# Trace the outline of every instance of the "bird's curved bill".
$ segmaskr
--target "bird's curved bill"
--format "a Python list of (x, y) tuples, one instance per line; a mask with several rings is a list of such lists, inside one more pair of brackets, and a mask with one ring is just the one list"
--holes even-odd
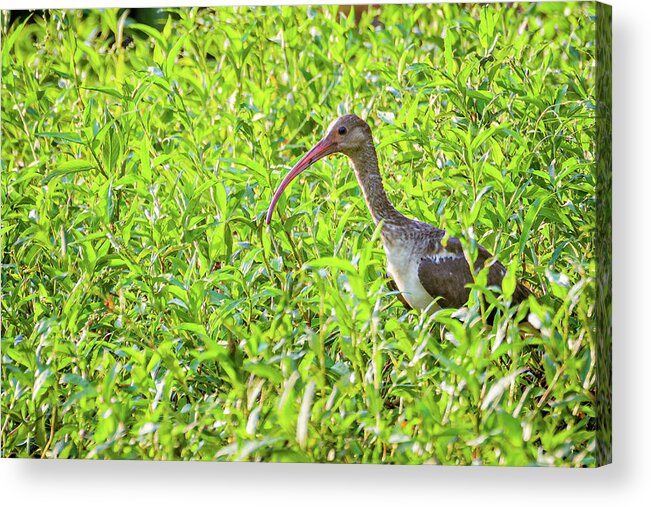
[(335, 146), (323, 138), (293, 167), (281, 182), (272, 199), (269, 208), (266, 218), (266, 224), (270, 223), (274, 208), (283, 192), (293, 179), (294, 179), (303, 171), (317, 161), (335, 151)]

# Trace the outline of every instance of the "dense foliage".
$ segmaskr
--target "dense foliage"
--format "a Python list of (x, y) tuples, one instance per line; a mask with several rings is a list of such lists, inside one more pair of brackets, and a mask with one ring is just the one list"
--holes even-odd
[[(2, 445), (4, 457), (175, 459), (592, 466), (595, 442), (594, 271), (594, 5), (547, 3), (504, 5), (382, 6), (355, 18), (332, 7), (273, 7), (173, 10), (143, 24), (120, 11), (51, 11), (22, 20), (2, 15)], [(340, 156), (316, 164), (287, 190), (269, 227), (263, 221), (273, 191), (286, 171), (322, 134), (330, 121), (347, 111), (366, 117), (373, 127), (389, 197), (402, 213), (445, 228), (460, 238), (470, 258), (480, 242), (510, 268), (502, 289), (509, 295), (516, 276), (524, 280), (540, 298), (530, 303), (536, 333), (508, 323), (526, 314), (529, 303), (516, 310), (485, 288), (485, 273), (478, 274), (464, 322), (445, 309), (430, 316), (404, 310), (386, 286), (382, 248), (347, 159)], [(484, 318), (489, 304), (497, 306), (501, 316), (491, 327)]]

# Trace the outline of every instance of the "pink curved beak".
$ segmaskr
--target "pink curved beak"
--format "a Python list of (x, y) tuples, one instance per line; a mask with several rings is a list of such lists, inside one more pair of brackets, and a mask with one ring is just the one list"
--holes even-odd
[(330, 154), (336, 152), (336, 145), (324, 137), (293, 167), (281, 182), (272, 199), (269, 208), (266, 218), (266, 223), (269, 224), (275, 207), (282, 193), (290, 183), (294, 179), (303, 171), (317, 161)]

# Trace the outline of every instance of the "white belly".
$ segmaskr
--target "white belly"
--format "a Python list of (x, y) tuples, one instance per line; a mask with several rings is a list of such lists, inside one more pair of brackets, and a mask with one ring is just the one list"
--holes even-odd
[[(425, 290), (420, 281), (418, 275), (418, 268), (420, 261), (420, 256), (414, 254), (411, 250), (394, 246), (390, 250), (385, 247), (385, 251), (387, 256), (387, 272), (392, 277), (403, 296), (412, 308), (419, 310), (424, 310), (428, 308), (433, 301), (433, 297)], [(432, 305), (432, 309), (436, 309), (438, 305)]]

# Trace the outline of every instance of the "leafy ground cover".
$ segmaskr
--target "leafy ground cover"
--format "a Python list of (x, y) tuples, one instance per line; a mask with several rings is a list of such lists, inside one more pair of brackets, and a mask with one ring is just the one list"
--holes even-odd
[[(332, 7), (275, 7), (169, 10), (150, 23), (138, 23), (120, 11), (51, 11), (18, 21), (2, 13), (2, 450), (4, 457), (106, 458), (593, 466), (595, 442), (594, 271), (594, 5), (545, 3), (505, 5), (384, 6), (363, 15), (358, 24)], [(366, 117), (373, 127), (389, 197), (404, 214), (444, 227), (461, 239), (470, 256), (480, 242), (509, 267), (505, 293), (517, 275), (540, 296), (529, 305), (539, 331), (531, 336), (508, 324), (518, 310), (490, 297), (479, 275), (464, 323), (445, 310), (430, 316), (404, 310), (386, 286), (383, 252), (351, 169), (342, 156), (319, 163), (288, 188), (270, 227), (263, 221), (273, 191), (286, 171), (321, 135), (331, 120), (347, 111)], [(484, 299), (500, 308), (502, 317), (487, 326)]]

